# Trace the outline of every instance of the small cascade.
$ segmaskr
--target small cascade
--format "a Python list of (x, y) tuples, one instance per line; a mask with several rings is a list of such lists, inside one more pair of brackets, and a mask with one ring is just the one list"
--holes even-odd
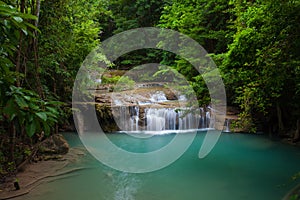
[(200, 128), (200, 122), (201, 116), (196, 114), (194, 114), (185, 110), (177, 112), (179, 113), (179, 130), (196, 129)]
[(231, 132), (230, 129), (230, 119), (226, 119), (225, 121), (224, 128), (225, 126), (225, 130), (222, 132)]
[(198, 128), (206, 128), (207, 126), (205, 124), (206, 116), (203, 108), (200, 108), (200, 123), (199, 121), (200, 127)]
[(113, 109), (115, 120), (118, 126), (121, 130), (130, 131), (135, 131), (140, 130), (139, 125), (139, 107), (137, 106), (120, 106), (118, 105), (113, 108)]
[(131, 106), (129, 107), (130, 119), (130, 131), (138, 131), (139, 129), (139, 124), (138, 126), (139, 118), (139, 107), (135, 106)]
[(152, 131), (171, 130), (176, 130), (176, 126), (178, 118), (178, 113), (176, 113), (174, 109), (168, 108), (149, 108), (145, 110), (145, 118), (147, 127), (146, 128), (147, 131)]
[(205, 127), (211, 128), (210, 127), (211, 116), (209, 111), (208, 110), (205, 114)]
[(187, 101), (187, 99), (185, 95), (180, 95), (178, 98), (179, 101)]
[(127, 130), (128, 130), (128, 125), (131, 123), (128, 123), (127, 107), (125, 106), (120, 106), (119, 109), (119, 114), (120, 112), (119, 119), (120, 117), (119, 124), (119, 125), (122, 129)]
[(201, 115), (197, 115), (187, 111), (188, 110), (177, 110), (173, 108), (150, 108), (145, 110), (146, 122), (147, 126), (146, 130), (149, 131), (173, 130), (185, 130), (192, 129), (205, 128), (200, 126)]
[(123, 104), (122, 101), (118, 99), (114, 99), (114, 104), (120, 106), (124, 105)]
[(167, 101), (167, 98), (164, 92), (162, 91), (157, 91), (157, 92), (151, 95), (150, 100), (152, 102), (160, 102)]

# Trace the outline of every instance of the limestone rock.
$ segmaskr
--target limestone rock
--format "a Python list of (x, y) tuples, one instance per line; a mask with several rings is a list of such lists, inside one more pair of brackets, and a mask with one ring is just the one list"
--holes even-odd
[(55, 134), (43, 141), (39, 149), (39, 153), (44, 154), (64, 154), (68, 153), (69, 149), (70, 148), (68, 143), (67, 142), (61, 134)]

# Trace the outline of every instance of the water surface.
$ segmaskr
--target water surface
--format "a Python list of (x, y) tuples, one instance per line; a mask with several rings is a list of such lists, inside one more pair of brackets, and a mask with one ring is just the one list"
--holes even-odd
[[(164, 199), (171, 200), (191, 200), (195, 199), (212, 200), (226, 199), (231, 200), (271, 200), (282, 199), (284, 195), (300, 181), (291, 181), (291, 176), (300, 171), (300, 153), (299, 148), (272, 141), (265, 137), (257, 135), (235, 134), (226, 133), (222, 134), (217, 144), (211, 153), (205, 159), (199, 159), (198, 155), (205, 133), (199, 132), (193, 143), (180, 159), (162, 170), (143, 174), (133, 174), (120, 172), (107, 167), (100, 163), (89, 154), (76, 164), (88, 168), (74, 173), (69, 177), (43, 184), (33, 190), (29, 195), (18, 198), (24, 200), (82, 200), (86, 199), (93, 200), (160, 200)], [(116, 145), (129, 151), (138, 152), (146, 152), (158, 149), (170, 142), (174, 136), (173, 134), (165, 135), (159, 135), (145, 139), (131, 137), (123, 133), (108, 135)], [(66, 133), (65, 136), (73, 147), (78, 147), (82, 145), (76, 133)]]

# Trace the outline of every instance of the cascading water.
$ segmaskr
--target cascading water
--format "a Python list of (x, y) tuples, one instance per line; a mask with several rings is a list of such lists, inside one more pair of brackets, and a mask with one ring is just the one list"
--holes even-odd
[(230, 119), (226, 119), (225, 122), (225, 128), (224, 132), (230, 132)]
[(151, 102), (160, 102), (167, 101), (167, 97), (166, 97), (164, 92), (162, 91), (158, 91), (152, 95), (151, 96), (150, 98)]
[(175, 130), (202, 129), (212, 128), (210, 122), (210, 113), (206, 112), (204, 116), (203, 115), (195, 114), (187, 110), (179, 110), (175, 108), (145, 108), (143, 113), (140, 113), (140, 106), (132, 106), (128, 107), (122, 106), (119, 110), (120, 114), (118, 119), (120, 128), (124, 131), (152, 131)]
[[(198, 112), (193, 112), (187, 108), (169, 107), (163, 106), (159, 104), (168, 101), (166, 96), (163, 91), (158, 91), (150, 96), (149, 101), (152, 103), (146, 104), (142, 104), (138, 102), (134, 105), (127, 106), (121, 105), (121, 101), (117, 99), (114, 102), (116, 106), (115, 110), (117, 118), (117, 120), (115, 116), (117, 123), (122, 131), (154, 131), (177, 130), (200, 129), (210, 128), (214, 128), (214, 124), (213, 119), (210, 111), (205, 111), (202, 107)], [(184, 101), (186, 98), (181, 95), (179, 101)]]
[(139, 124), (138, 126), (139, 118), (139, 107), (135, 106), (131, 106), (130, 108), (129, 106), (130, 118), (130, 129), (131, 131), (135, 131), (139, 130)]
[(115, 106), (112, 109), (113, 114), (114, 112), (115, 121), (120, 129), (122, 130), (129, 131), (135, 131), (140, 130), (139, 125), (139, 107), (137, 106), (127, 106), (116, 104), (120, 102), (118, 101), (117, 101)]
[(155, 110), (150, 109), (150, 111), (146, 110), (146, 114), (147, 124), (147, 130), (159, 131), (164, 130), (165, 130), (165, 121), (164, 112), (155, 112), (155, 111)]

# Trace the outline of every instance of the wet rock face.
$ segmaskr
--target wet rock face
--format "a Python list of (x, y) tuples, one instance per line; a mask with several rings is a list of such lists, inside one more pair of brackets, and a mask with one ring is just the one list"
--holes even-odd
[(55, 134), (43, 141), (39, 149), (39, 153), (42, 154), (64, 154), (68, 153), (69, 149), (70, 148), (68, 143), (67, 142), (61, 134)]
[(101, 104), (96, 104), (96, 113), (98, 120), (99, 124), (104, 132), (113, 132), (118, 131), (120, 130), (118, 126), (115, 121), (112, 108), (110, 108), (112, 107), (107, 105)]

